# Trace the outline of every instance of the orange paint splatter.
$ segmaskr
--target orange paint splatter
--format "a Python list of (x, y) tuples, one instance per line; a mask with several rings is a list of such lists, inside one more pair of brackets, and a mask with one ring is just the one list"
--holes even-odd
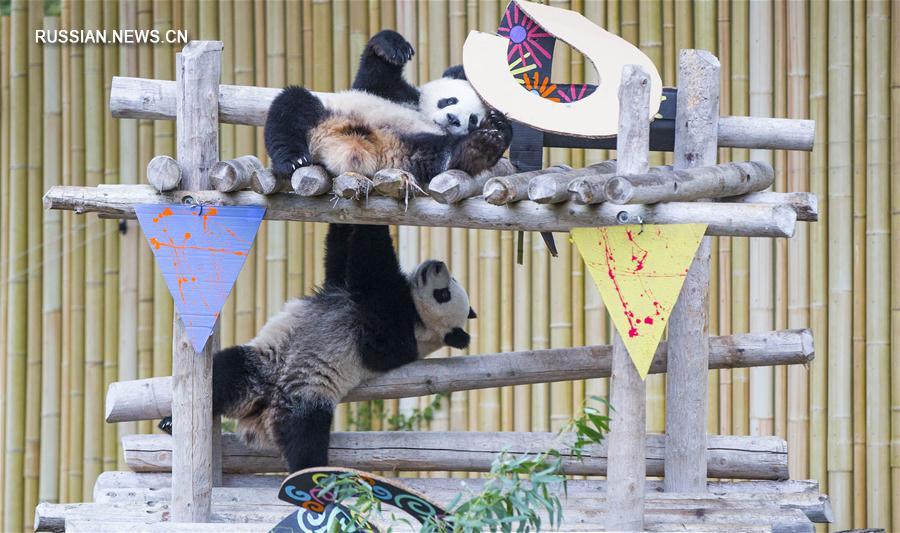
[(202, 216), (203, 220), (203, 231), (206, 232), (207, 230), (207, 224), (209, 217), (215, 216), (219, 213), (215, 207), (208, 207), (204, 212)]
[(191, 234), (186, 232), (184, 236), (184, 237), (186, 241), (190, 239), (191, 238)]
[(164, 243), (153, 237), (150, 238), (150, 243), (154, 248), (158, 250), (162, 247), (169, 247), (178, 250), (200, 250), (218, 253), (231, 253), (242, 256), (245, 253), (238, 251), (234, 251), (224, 248), (205, 247), (201, 246), (177, 245), (173, 243)]

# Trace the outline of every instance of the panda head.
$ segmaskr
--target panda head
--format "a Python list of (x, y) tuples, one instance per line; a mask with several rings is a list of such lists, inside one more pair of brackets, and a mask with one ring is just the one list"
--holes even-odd
[(420, 321), (416, 328), (416, 337), (420, 347), (421, 358), (444, 345), (462, 349), (468, 346), (471, 337), (464, 329), (466, 321), (476, 317), (474, 310), (470, 306), (469, 299), (465, 290), (451, 275), (445, 263), (433, 259), (422, 263), (410, 274), (409, 279), (415, 305)]
[(487, 108), (466, 78), (460, 65), (447, 70), (442, 78), (427, 83), (420, 87), (419, 110), (445, 131), (455, 136), (462, 136), (477, 128), (487, 114)]

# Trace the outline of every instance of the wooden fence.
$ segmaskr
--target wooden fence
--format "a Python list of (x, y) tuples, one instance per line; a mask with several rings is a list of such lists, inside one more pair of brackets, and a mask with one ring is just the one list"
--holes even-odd
[[(277, 87), (296, 82), (324, 92), (347, 87), (367, 36), (384, 27), (398, 28), (417, 48), (410, 79), (426, 81), (458, 61), (467, 30), (495, 28), (503, 7), (500, 2), (430, 1), (143, 1), (63, 2), (61, 16), (44, 16), (41, 3), (16, 0), (0, 24), (0, 280), (0, 341), (2, 360), (3, 530), (29, 528), (36, 501), (85, 501), (99, 472), (125, 467), (118, 433), (150, 433), (151, 422), (104, 423), (103, 396), (113, 381), (171, 375), (172, 302), (134, 221), (101, 220), (42, 210), (40, 196), (52, 184), (143, 183), (145, 165), (155, 154), (174, 154), (174, 122), (115, 119), (106, 112), (112, 75), (173, 79), (176, 45), (37, 45), (35, 28), (185, 28), (190, 38), (224, 40), (222, 83)], [(719, 161), (768, 160), (774, 165), (776, 191), (813, 191), (819, 195), (820, 223), (799, 226), (792, 240), (713, 238), (711, 258), (710, 330), (719, 335), (809, 326), (815, 333), (816, 359), (811, 365), (710, 371), (708, 430), (712, 433), (778, 435), (789, 440), (791, 478), (818, 480), (831, 499), (836, 529), (869, 525), (900, 531), (900, 336), (900, 262), (900, 187), (891, 188), (890, 169), (900, 176), (900, 53), (900, 2), (580, 1), (550, 2), (577, 10), (641, 47), (656, 62), (666, 84), (674, 84), (678, 48), (704, 48), (721, 60), (722, 114), (816, 119), (816, 149), (810, 154), (722, 148)], [(421, 257), (443, 257), (471, 294), (480, 319), (474, 323), (473, 353), (605, 344), (612, 338), (599, 296), (564, 235), (558, 236), (560, 258), (549, 259), (539, 236), (526, 235), (525, 265), (516, 266), (514, 234), (470, 229), (400, 227), (397, 233), (403, 263), (411, 266)], [(267, 221), (221, 319), (223, 346), (247, 340), (287, 298), (308, 292), (321, 277), (322, 224)], [(431, 430), (550, 431), (564, 425), (588, 395), (607, 395), (605, 378), (452, 393), (429, 425)], [(221, 158), (263, 152), (260, 128), (225, 124), (220, 133)], [(664, 427), (665, 380), (659, 374), (647, 379), (647, 429), (658, 434)], [(558, 51), (558, 81), (591, 79), (591, 69), (576, 52)], [(578, 166), (610, 158), (607, 152), (553, 148), (548, 161)], [(360, 402), (340, 408), (336, 427), (346, 430), (369, 411)], [(409, 410), (430, 401), (424, 398), (385, 402), (388, 410)], [(672, 163), (661, 154), (651, 154), (650, 166)]]

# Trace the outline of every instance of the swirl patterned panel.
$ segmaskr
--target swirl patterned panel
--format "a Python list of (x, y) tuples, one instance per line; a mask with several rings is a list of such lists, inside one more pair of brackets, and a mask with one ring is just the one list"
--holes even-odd
[(334, 506), (332, 494), (323, 492), (318, 484), (328, 476), (346, 474), (355, 475), (371, 485), (374, 496), (386, 504), (396, 506), (419, 522), (424, 524), (432, 516), (441, 517), (447, 515), (446, 511), (423, 495), (415, 492), (389, 479), (358, 470), (342, 468), (322, 467), (298, 471), (287, 478), (283, 483), (279, 493), (279, 499), (297, 505), (308, 511), (319, 512), (320, 507), (326, 515)]

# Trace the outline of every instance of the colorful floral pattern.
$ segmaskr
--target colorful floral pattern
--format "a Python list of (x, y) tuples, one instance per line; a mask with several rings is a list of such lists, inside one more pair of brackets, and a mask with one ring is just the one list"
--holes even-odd
[(509, 39), (507, 62), (511, 74), (525, 89), (554, 102), (570, 103), (584, 98), (596, 90), (596, 86), (588, 84), (556, 84), (551, 82), (552, 60), (556, 39), (523, 11), (513, 0), (508, 6), (501, 18), (498, 34)]

